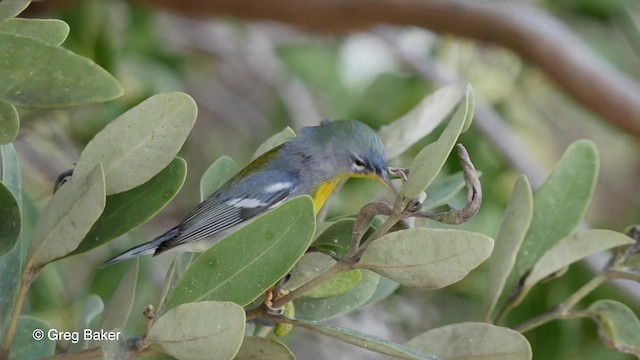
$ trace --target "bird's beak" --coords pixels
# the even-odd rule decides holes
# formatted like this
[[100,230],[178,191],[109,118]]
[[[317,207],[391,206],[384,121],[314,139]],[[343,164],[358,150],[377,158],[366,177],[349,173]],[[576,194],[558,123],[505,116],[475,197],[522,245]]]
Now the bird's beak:
[[377,180],[391,190],[398,196],[398,192],[394,185],[389,177],[388,173],[385,169],[381,174],[377,174]]

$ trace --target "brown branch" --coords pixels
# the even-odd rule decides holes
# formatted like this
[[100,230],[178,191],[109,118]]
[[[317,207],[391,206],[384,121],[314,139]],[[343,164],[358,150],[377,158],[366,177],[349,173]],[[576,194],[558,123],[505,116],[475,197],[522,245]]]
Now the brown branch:
[[232,0],[222,0],[206,2],[198,0],[136,0],[136,1],[196,16],[217,15],[229,15],[250,20],[274,20],[314,30],[326,32],[343,32],[366,29],[378,24],[415,25],[427,28],[440,33],[446,33],[501,45],[511,49],[538,66],[579,102],[608,121],[636,137],[640,136],[640,85],[614,69],[599,57],[563,23],[540,9],[524,4],[489,3],[471,0],[311,0],[307,1],[287,0],[270,1]]

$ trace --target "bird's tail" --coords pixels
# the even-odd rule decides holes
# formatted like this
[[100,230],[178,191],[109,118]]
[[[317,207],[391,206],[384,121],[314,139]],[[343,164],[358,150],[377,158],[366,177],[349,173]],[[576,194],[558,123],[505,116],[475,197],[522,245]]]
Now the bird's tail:
[[102,266],[104,268],[139,256],[148,255],[153,255],[158,247],[165,241],[170,239],[174,237],[178,230],[177,226],[150,241],[128,250],[120,254],[105,262]]

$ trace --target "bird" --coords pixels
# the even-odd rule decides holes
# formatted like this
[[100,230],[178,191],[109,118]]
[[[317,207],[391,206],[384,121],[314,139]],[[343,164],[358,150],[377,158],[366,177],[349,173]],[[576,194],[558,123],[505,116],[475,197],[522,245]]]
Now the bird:
[[365,124],[356,120],[323,120],[320,125],[301,128],[297,135],[287,142],[268,151],[251,162],[185,216],[180,223],[152,240],[128,250],[105,262],[103,268],[143,255],[158,255],[172,250],[199,252],[205,251],[221,239],[267,211],[296,196],[307,195],[312,197],[316,215],[339,183],[344,179],[356,177],[374,179],[396,192],[387,170],[385,146],[375,131]]

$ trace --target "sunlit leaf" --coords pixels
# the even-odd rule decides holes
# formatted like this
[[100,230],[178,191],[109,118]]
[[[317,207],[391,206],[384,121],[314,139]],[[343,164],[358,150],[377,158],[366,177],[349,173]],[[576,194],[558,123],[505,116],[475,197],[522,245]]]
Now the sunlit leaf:
[[177,284],[167,303],[169,309],[183,303],[207,300],[219,300],[232,301],[243,306],[248,304],[262,294],[290,271],[293,266],[302,256],[310,244],[315,228],[315,218],[312,201],[309,196],[301,196],[288,201],[256,219],[252,222],[224,239],[198,257]]
[[454,283],[460,280],[489,257],[493,248],[493,240],[482,234],[458,230],[444,229],[413,228],[390,233],[375,241],[366,248],[357,267],[370,269],[393,280],[408,286],[430,289],[440,288]]
[[0,1],[0,22],[4,21],[4,20],[12,18],[18,15],[27,8],[31,1],[23,0],[16,0],[12,1]]
[[291,276],[284,287],[288,290],[293,290],[306,283],[323,273],[337,262],[326,254],[316,252],[312,252],[304,255],[295,265],[291,271]]
[[21,211],[17,200],[11,191],[0,181],[0,258],[9,252],[15,247],[20,235],[21,229]]
[[62,186],[53,196],[44,210],[33,234],[28,263],[32,267],[40,266],[65,256],[75,250],[102,212],[105,206],[105,186],[102,168],[99,163],[92,171],[85,175],[76,177]]
[[104,170],[107,196],[130,190],[146,182],[167,166],[174,158],[182,146],[195,122],[197,111],[196,105],[192,98],[186,94],[178,92],[171,92],[153,96],[134,107],[110,123],[89,142],[83,151],[74,171],[74,177],[84,175],[98,163],[102,163]]
[[416,157],[412,162],[411,169],[407,182],[401,191],[401,195],[409,198],[413,198],[422,192],[428,187],[438,174],[452,150],[460,134],[473,116],[473,93],[470,86],[467,88],[464,102],[460,104],[451,119],[449,123],[437,141],[426,146]]
[[123,193],[107,196],[105,209],[100,217],[95,223],[80,245],[71,255],[82,253],[104,244],[136,228],[153,217],[171,201],[179,191],[184,183],[186,176],[186,162],[180,158],[175,158],[167,167],[143,184]]
[[19,130],[19,126],[20,126],[18,114],[15,108],[12,104],[2,101],[0,101],[0,145],[7,144],[13,141],[17,137]]
[[278,133],[272,136],[263,143],[258,148],[253,155],[252,159],[256,159],[261,155],[274,148],[292,139],[296,136],[295,132],[289,127],[286,127],[285,129]]
[[340,295],[326,298],[312,298],[303,296],[294,301],[297,317],[301,319],[320,320],[327,320],[336,316],[341,315],[363,306],[372,296],[376,290],[380,276],[372,271],[362,270],[362,280],[354,287],[350,290]]
[[37,108],[54,108],[101,102],[114,99],[122,95],[123,89],[115,78],[92,61],[68,50],[31,37],[9,33],[0,33],[0,52],[3,62],[2,69],[0,73],[0,99],[4,100],[18,106]]
[[[53,355],[55,349],[56,341],[50,339],[46,336],[52,327],[40,319],[22,314],[19,319],[15,336],[11,347],[10,356],[11,359],[39,359]],[[34,336],[40,336],[41,333],[43,337],[41,340],[34,339]],[[38,329],[43,332],[37,332]]]
[[258,360],[262,359],[271,360],[295,360],[295,356],[291,352],[286,346],[276,339],[250,336],[243,339],[242,345],[233,359],[236,360]]
[[591,229],[580,233],[574,234],[564,238],[557,243],[542,256],[534,266],[531,271],[526,277],[523,287],[525,292],[539,282],[554,273],[568,266],[573,263],[589,256],[615,247],[634,243],[634,240],[624,234],[609,230],[595,229]]
[[358,269],[339,273],[335,277],[323,282],[309,291],[305,293],[305,296],[315,298],[325,298],[340,295],[350,290],[358,284],[362,279],[362,272]]
[[315,321],[303,320],[293,320],[294,326],[302,327],[319,333],[374,352],[392,356],[399,359],[424,360],[440,360],[435,356],[421,353],[408,347],[379,338],[375,336],[362,333],[357,331]]
[[139,259],[136,258],[131,268],[119,284],[112,296],[105,310],[100,324],[99,329],[106,331],[110,331],[116,329],[124,329],[126,325],[133,308],[139,268]]
[[400,118],[394,121],[390,124],[381,128],[378,133],[386,147],[387,153],[387,157],[391,159],[395,158],[403,153],[417,142],[433,131],[452,111],[459,102],[463,94],[463,90],[458,84],[454,84],[442,88],[433,93],[428,96],[409,112]]
[[599,300],[589,306],[586,312],[599,324],[599,335],[604,344],[611,348],[640,357],[640,327],[640,321],[634,312],[627,306],[619,302],[611,300]]
[[417,350],[431,353],[444,359],[453,360],[470,360],[481,359],[504,360],[528,360],[532,358],[531,346],[523,335],[509,328],[500,327],[485,323],[475,323],[468,322],[449,325],[430,330],[403,344]]
[[486,289],[485,314],[485,319],[489,320],[494,309],[504,289],[506,281],[514,266],[518,252],[529,227],[532,218],[533,206],[532,191],[526,176],[520,176],[515,185],[500,228],[495,244],[495,249],[491,257],[488,275],[488,284]]
[[168,354],[178,359],[232,359],[240,347],[244,336],[245,320],[245,313],[243,307],[231,302],[203,301],[195,303],[182,304],[170,310],[154,323],[145,341],[152,344],[157,344]]
[[68,36],[70,28],[68,24],[61,20],[55,19],[35,19],[13,18],[0,23],[0,32],[12,33],[26,36],[38,39],[56,46],[62,44]]
[[226,182],[238,172],[238,164],[231,158],[227,156],[222,156],[213,163],[205,172],[202,176],[200,182],[200,186],[201,200],[203,200],[221,187]]

